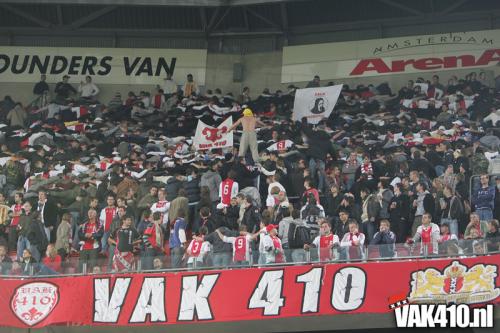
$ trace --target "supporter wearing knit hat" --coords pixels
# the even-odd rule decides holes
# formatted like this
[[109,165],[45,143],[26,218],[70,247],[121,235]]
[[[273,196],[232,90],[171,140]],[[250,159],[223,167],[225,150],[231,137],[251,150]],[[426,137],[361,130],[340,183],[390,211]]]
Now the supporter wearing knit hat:
[[244,108],[243,114],[245,117],[249,117],[253,116],[253,113],[251,109],[247,108],[245,110]]

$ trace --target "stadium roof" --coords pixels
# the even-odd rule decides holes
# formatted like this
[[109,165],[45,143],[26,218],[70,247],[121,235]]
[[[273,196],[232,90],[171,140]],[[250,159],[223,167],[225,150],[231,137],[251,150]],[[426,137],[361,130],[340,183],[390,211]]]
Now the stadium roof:
[[494,0],[288,0],[134,0],[0,0],[0,32],[21,33],[25,31],[36,31],[48,33],[81,33],[85,32],[122,33],[145,33],[150,32],[200,37],[206,37],[230,35],[287,35],[297,33],[326,32],[352,28],[366,25],[371,27],[381,24],[395,22],[412,24],[444,22],[448,21],[461,22],[473,17],[491,21],[491,28],[497,25],[500,14],[500,1]]

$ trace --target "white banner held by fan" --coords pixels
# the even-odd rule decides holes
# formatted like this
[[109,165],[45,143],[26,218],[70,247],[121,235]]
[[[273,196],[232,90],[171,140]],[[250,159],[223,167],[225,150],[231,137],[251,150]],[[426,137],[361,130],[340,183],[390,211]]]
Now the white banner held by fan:
[[328,118],[336,104],[342,89],[343,84],[337,85],[327,87],[309,88],[296,90],[292,120],[299,121],[305,116],[310,124],[316,124],[324,118]]
[[233,146],[233,132],[228,133],[228,129],[232,126],[232,119],[233,118],[229,117],[216,128],[205,124],[205,123],[200,120],[198,122],[193,144],[196,150],[200,150],[213,149],[224,148]]

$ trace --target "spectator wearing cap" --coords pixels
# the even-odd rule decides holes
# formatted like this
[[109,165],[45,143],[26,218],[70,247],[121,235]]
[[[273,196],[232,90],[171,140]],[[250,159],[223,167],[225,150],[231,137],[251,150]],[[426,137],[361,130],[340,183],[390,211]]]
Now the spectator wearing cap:
[[60,104],[65,104],[65,102],[70,96],[74,94],[75,95],[77,94],[77,90],[69,83],[68,83],[70,76],[66,75],[64,75],[62,81],[58,82],[55,87],[56,99],[56,101]]
[[450,229],[448,224],[446,223],[441,222],[440,227],[440,237],[438,241],[439,245],[439,253],[441,254],[445,254],[448,250],[448,243],[452,242],[454,243],[458,243],[458,237],[455,235],[450,233]]
[[265,263],[268,264],[281,263],[285,263],[285,253],[280,239],[278,236],[278,231],[275,225],[271,224],[266,226],[267,235],[264,236]]
[[495,201],[495,195],[496,195],[494,186],[490,186],[489,181],[489,174],[481,174],[480,179],[481,187],[475,191],[472,196],[472,203],[481,221],[488,221],[493,219],[493,213]]

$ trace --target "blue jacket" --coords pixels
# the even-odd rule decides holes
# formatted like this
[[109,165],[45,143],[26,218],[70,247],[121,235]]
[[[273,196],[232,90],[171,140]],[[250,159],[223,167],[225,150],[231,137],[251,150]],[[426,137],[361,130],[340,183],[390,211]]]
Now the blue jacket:
[[495,187],[491,186],[486,187],[488,188],[481,188],[477,191],[473,197],[473,202],[476,209],[484,208],[488,208],[492,210],[494,209],[495,193]]
[[380,257],[393,257],[395,253],[394,252],[395,242],[396,238],[394,233],[391,231],[387,232],[377,232],[371,242],[370,245],[378,245]]
[[180,217],[176,219],[173,229],[171,229],[171,232],[169,242],[169,246],[172,250],[172,248],[177,248],[182,246],[179,236],[179,231],[182,229],[184,232],[186,228],[186,223],[184,219],[185,218],[180,218]]

